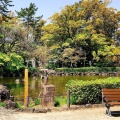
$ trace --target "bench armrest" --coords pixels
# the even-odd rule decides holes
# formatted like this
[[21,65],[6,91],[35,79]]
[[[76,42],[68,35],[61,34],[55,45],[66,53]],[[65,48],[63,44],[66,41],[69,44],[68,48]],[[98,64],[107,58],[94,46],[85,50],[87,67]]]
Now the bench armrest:
[[108,103],[107,99],[106,101],[106,96],[103,96],[102,100],[103,98],[103,102]]

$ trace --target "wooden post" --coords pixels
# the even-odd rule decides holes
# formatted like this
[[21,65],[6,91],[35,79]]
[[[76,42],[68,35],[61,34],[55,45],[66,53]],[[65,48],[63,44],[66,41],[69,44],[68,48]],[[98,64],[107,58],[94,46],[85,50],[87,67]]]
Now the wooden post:
[[67,108],[70,108],[70,90],[68,90],[67,93]]
[[25,69],[25,73],[24,84],[24,106],[27,107],[28,107],[28,69]]

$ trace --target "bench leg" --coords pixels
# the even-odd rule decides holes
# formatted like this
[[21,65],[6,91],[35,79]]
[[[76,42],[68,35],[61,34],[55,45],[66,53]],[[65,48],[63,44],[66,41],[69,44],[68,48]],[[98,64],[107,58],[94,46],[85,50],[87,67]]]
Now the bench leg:
[[106,111],[106,115],[107,113],[110,117],[111,115],[110,106],[106,106],[107,110]]

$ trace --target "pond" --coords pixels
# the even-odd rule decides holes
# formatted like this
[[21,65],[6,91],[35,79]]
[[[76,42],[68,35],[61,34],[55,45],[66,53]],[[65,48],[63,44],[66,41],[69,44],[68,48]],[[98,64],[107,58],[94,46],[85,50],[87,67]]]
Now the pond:
[[[105,78],[105,76],[80,76],[74,75],[76,76],[49,76],[48,83],[48,84],[52,84],[55,85],[55,95],[57,96],[61,95],[59,96],[63,96],[66,95],[65,84],[70,80],[90,80],[102,78]],[[14,99],[22,100],[24,97],[24,83],[23,79],[25,78],[0,78],[0,84],[3,84],[7,86],[8,88],[9,90],[10,88],[11,94],[16,98]],[[41,80],[39,75],[37,78],[36,76],[36,80],[34,79],[32,78],[34,77],[29,77],[29,96],[33,98],[38,98],[40,91],[41,88],[40,87]],[[19,79],[20,80],[19,84],[16,84],[16,79]]]

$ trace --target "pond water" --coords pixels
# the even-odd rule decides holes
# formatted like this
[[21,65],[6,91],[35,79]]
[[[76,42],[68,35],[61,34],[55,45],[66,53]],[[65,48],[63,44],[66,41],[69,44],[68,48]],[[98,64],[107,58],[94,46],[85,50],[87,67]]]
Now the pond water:
[[[49,76],[48,83],[48,84],[52,84],[55,85],[55,94],[56,96],[59,95],[61,96],[66,95],[65,84],[70,80],[90,80],[102,78],[105,78],[105,76],[78,76],[74,75],[76,76]],[[15,98],[15,99],[22,100],[24,97],[24,83],[23,79],[25,78],[0,78],[0,84],[3,84],[7,86],[11,93]],[[35,80],[34,81],[33,77],[29,77],[29,96],[33,98],[38,98],[40,91],[41,88],[40,87],[41,80],[39,76],[35,78],[37,79]],[[19,84],[16,84],[15,80],[18,79],[20,80]]]

